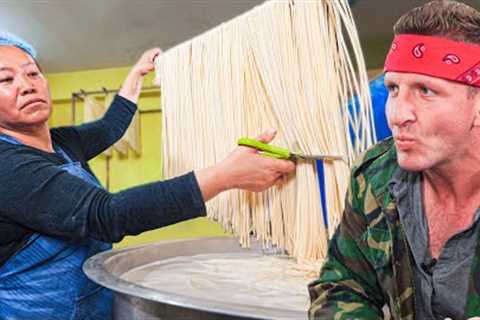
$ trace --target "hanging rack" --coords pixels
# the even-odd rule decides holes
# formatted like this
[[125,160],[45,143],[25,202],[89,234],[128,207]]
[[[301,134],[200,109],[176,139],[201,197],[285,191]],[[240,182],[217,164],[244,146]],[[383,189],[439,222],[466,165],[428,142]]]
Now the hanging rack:
[[[76,119],[76,104],[78,99],[84,101],[84,98],[89,95],[98,95],[102,94],[106,95],[110,93],[118,93],[120,89],[108,89],[103,86],[101,90],[90,91],[86,91],[81,89],[77,92],[72,92],[71,101],[72,101],[71,106],[71,121],[72,125],[75,125]],[[105,157],[106,172],[106,176],[105,187],[107,191],[110,190],[110,157]],[[138,109],[139,114],[156,113],[162,113],[162,108],[158,108],[154,109],[142,110]],[[141,89],[141,93],[159,91],[159,88],[156,86],[148,86]]]
[[[71,108],[71,122],[74,126],[76,119],[76,105],[77,99],[83,101],[85,96],[92,95],[106,94],[113,93],[118,93],[120,89],[108,89],[103,86],[101,90],[87,91],[81,89],[77,92],[72,92],[72,96],[71,99],[72,103]],[[161,90],[156,86],[146,86],[141,89],[141,93],[146,92],[152,92]],[[156,113],[161,113],[163,109],[159,108],[158,109],[138,110],[139,114]]]

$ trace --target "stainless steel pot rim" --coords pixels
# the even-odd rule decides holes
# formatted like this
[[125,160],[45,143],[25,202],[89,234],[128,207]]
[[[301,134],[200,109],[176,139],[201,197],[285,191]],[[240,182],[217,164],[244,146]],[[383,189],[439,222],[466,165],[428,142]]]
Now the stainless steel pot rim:
[[105,287],[114,291],[148,300],[186,308],[193,309],[222,314],[244,317],[273,319],[305,319],[307,316],[306,312],[300,312],[286,309],[247,305],[227,302],[221,302],[214,300],[204,299],[200,299],[193,297],[169,292],[161,290],[155,290],[121,279],[119,275],[115,275],[108,271],[105,266],[109,260],[116,256],[151,246],[160,246],[165,244],[180,243],[180,242],[194,246],[196,241],[236,241],[235,239],[221,237],[207,238],[167,241],[146,245],[121,249],[116,249],[98,254],[88,259],[83,266],[83,270],[89,279]]

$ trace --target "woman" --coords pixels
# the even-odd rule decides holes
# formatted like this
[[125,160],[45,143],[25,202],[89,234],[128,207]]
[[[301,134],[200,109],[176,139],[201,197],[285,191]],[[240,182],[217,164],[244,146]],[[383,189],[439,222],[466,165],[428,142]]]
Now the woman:
[[[221,192],[233,188],[260,191],[270,187],[283,175],[295,169],[293,163],[259,156],[253,149],[239,147],[223,161],[211,167],[162,182],[157,182],[133,188],[117,193],[110,193],[102,188],[86,162],[122,138],[134,114],[144,76],[154,69],[153,61],[160,53],[160,48],[146,51],[131,70],[105,116],[100,120],[79,126],[50,129],[47,124],[52,108],[48,84],[35,60],[35,51],[22,40],[8,34],[0,36],[0,155],[2,164],[0,168],[0,184],[2,188],[0,201],[0,319],[105,319],[110,317],[111,292],[89,281],[81,271],[82,263],[92,255],[111,248],[111,242],[118,242],[126,235],[132,235],[181,221],[205,215],[204,202]],[[259,137],[267,142],[273,138],[274,131]]]

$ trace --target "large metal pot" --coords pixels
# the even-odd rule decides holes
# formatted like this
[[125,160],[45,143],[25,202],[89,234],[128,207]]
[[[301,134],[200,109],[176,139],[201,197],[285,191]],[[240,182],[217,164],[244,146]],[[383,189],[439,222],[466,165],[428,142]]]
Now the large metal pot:
[[219,238],[207,238],[161,242],[144,246],[110,251],[99,254],[87,260],[83,268],[87,276],[97,283],[114,291],[113,317],[115,320],[158,319],[256,319],[306,319],[306,312],[297,312],[280,307],[274,308],[227,302],[221,302],[208,299],[208,292],[203,299],[170,292],[165,287],[165,290],[155,290],[122,279],[123,274],[135,268],[161,260],[181,256],[190,256],[208,253],[243,253],[247,254],[258,253],[262,251],[259,245],[255,243],[251,249],[241,249],[236,239],[223,237]]

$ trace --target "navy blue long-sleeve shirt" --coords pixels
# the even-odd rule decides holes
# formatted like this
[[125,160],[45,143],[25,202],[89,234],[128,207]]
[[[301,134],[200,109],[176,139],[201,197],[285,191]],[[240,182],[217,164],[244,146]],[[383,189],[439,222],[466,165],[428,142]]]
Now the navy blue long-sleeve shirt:
[[[145,231],[204,215],[205,207],[201,192],[193,172],[173,179],[148,184],[132,188],[116,193],[111,193],[99,187],[94,186],[58,167],[67,162],[60,154],[46,152],[26,145],[16,145],[0,140],[0,266],[23,245],[31,234],[36,232],[71,241],[80,241],[89,237],[106,242],[118,242],[126,235],[135,235]],[[87,161],[104,151],[123,136],[136,110],[136,105],[123,97],[117,95],[103,119],[75,127],[64,127],[51,130],[53,145],[61,148],[74,161],[79,161],[84,169],[91,173]]]

